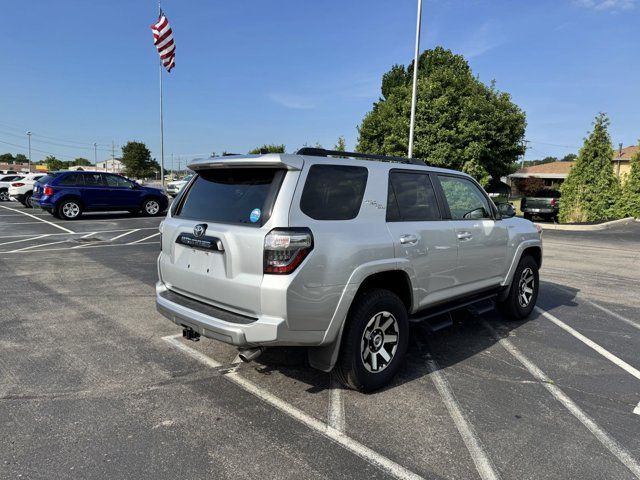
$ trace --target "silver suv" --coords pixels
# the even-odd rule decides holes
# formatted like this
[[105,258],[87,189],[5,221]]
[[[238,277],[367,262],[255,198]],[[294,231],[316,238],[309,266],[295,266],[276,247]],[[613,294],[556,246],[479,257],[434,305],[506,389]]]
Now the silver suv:
[[183,328],[183,336],[197,341],[200,335],[240,347],[240,357],[249,361],[269,346],[307,346],[310,365],[324,371],[334,370],[346,386],[366,392],[382,387],[394,377],[408,348],[409,323],[443,317],[442,313],[465,306],[495,301],[510,318],[521,319],[530,314],[537,300],[542,253],[541,232],[529,221],[513,217],[513,208],[497,208],[477,182],[462,172],[431,167],[417,160],[305,148],[294,154],[241,155],[197,160],[188,167],[197,173],[179,194],[161,226],[162,249],[158,259],[157,308],[166,317]]

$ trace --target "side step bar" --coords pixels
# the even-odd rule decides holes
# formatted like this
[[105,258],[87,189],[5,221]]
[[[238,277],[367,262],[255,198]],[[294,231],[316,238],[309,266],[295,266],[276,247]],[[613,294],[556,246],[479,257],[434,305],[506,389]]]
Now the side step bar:
[[[494,309],[494,304],[493,300],[498,296],[498,292],[491,292],[452,302],[448,302],[416,313],[409,318],[409,322],[416,323],[425,321],[462,308],[468,307],[472,314],[476,315],[480,315]],[[450,325],[452,322],[445,322]],[[448,315],[449,320],[452,317]]]

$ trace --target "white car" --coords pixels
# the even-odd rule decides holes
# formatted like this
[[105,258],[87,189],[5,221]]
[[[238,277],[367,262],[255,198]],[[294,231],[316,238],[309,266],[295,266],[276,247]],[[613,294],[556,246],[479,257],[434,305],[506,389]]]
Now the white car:
[[166,186],[166,190],[167,194],[173,197],[177,196],[177,195],[182,189],[191,179],[193,176],[193,174],[187,176],[180,180],[168,182]]
[[8,190],[10,183],[19,180],[23,178],[23,175],[19,174],[5,174],[0,176],[0,201],[9,201],[9,195]]
[[8,189],[9,200],[18,201],[28,208],[33,208],[31,201],[31,197],[33,192],[33,188],[36,181],[45,176],[43,173],[31,173],[24,175],[22,179],[10,182]]

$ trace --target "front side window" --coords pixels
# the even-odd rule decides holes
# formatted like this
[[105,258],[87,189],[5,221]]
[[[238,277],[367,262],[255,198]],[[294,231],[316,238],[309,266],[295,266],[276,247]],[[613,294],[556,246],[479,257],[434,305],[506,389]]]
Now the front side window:
[[127,179],[121,176],[115,175],[106,175],[106,180],[109,187],[132,188],[133,183]]
[[300,207],[303,213],[316,220],[347,220],[355,218],[358,214],[361,206],[367,182],[368,172],[366,168],[340,165],[313,165],[309,170],[301,197]]
[[387,208],[387,221],[432,221],[441,219],[440,212],[438,207],[435,193],[429,175],[420,173],[410,172],[396,172],[390,172],[389,179],[389,184]]
[[268,220],[273,205],[286,171],[282,169],[270,168],[223,168],[200,171],[183,199],[172,212],[174,216],[203,221],[261,226]]
[[488,219],[492,218],[490,206],[486,198],[477,185],[465,178],[439,175],[438,176],[453,219],[460,220]]

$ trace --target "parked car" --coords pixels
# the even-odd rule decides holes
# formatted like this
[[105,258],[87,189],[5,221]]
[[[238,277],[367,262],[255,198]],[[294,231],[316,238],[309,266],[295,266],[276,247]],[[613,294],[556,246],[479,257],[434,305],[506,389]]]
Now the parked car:
[[166,188],[167,194],[173,197],[177,196],[184,186],[187,185],[193,176],[193,174],[186,176],[180,180],[169,182],[167,183]]
[[535,216],[548,220],[558,221],[560,196],[560,192],[556,190],[547,189],[543,189],[530,196],[527,196],[522,198],[520,207],[523,213],[525,219],[531,220]]
[[247,361],[257,356],[265,347],[288,345],[307,346],[310,365],[324,371],[334,370],[345,385],[367,392],[386,385],[398,371],[408,346],[409,321],[443,321],[442,313],[467,305],[486,306],[494,300],[510,318],[521,319],[529,316],[537,300],[542,253],[541,230],[529,221],[505,217],[473,178],[461,172],[431,167],[420,161],[304,148],[296,154],[269,154],[254,156],[231,156],[198,160],[189,166],[197,175],[172,206],[161,226],[161,251],[158,258],[157,309],[182,328],[184,337],[195,340],[201,335],[240,347],[239,357]]
[[33,203],[52,214],[60,218],[70,220],[79,218],[83,212],[94,211],[128,211],[132,213],[141,212],[146,215],[151,216],[159,215],[165,211],[168,205],[168,198],[161,189],[142,186],[120,175],[108,173],[92,172],[65,171],[50,173],[38,181],[35,186],[32,198]]
[[42,173],[29,173],[20,179],[12,182],[10,182],[8,190],[9,199],[13,201],[18,201],[28,208],[32,208],[31,199],[35,182],[46,175]]
[[0,201],[9,201],[9,196],[8,189],[11,182],[22,179],[24,175],[16,174],[9,174],[5,175],[0,175]]

